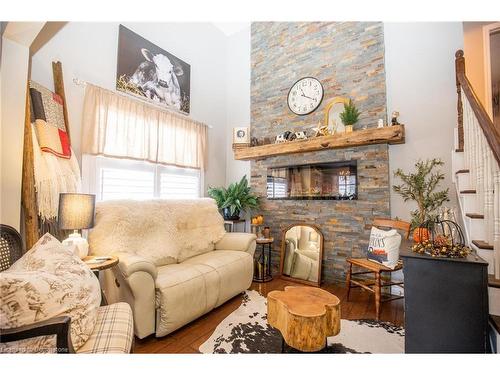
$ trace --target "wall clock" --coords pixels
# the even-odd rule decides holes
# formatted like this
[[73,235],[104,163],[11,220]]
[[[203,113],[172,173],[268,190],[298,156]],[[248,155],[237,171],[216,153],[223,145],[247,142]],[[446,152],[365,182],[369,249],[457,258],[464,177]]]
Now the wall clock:
[[304,77],[295,82],[289,91],[287,101],[289,109],[294,113],[298,115],[306,115],[315,111],[321,103],[324,94],[323,87],[320,81],[313,77]]

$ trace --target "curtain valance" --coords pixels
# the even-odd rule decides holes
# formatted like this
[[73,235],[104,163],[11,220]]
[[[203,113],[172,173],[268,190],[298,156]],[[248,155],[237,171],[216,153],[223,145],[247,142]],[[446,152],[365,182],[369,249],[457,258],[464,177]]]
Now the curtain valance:
[[82,123],[82,153],[86,154],[143,160],[164,164],[190,168],[206,169],[207,137],[208,130],[206,125],[179,114],[162,110],[147,104],[87,83],[84,103]]

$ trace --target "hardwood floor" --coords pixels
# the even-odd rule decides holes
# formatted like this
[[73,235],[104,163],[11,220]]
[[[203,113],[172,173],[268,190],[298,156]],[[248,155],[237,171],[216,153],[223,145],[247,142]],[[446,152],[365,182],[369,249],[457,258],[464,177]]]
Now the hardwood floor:
[[[171,334],[161,338],[157,338],[153,335],[143,339],[136,339],[134,353],[198,353],[198,347],[207,340],[221,321],[241,305],[241,295],[238,295],[221,306]],[[374,295],[359,289],[351,289],[350,301],[345,301],[346,295],[346,290],[343,284],[323,285],[322,288],[329,291],[341,299],[341,315],[343,319],[375,319]],[[398,325],[403,325],[404,320],[403,299],[382,303],[381,314],[381,320],[391,322]],[[281,290],[288,285],[301,285],[288,281],[276,278],[270,282],[263,284],[253,283],[250,289],[256,290],[265,296],[272,290]]]

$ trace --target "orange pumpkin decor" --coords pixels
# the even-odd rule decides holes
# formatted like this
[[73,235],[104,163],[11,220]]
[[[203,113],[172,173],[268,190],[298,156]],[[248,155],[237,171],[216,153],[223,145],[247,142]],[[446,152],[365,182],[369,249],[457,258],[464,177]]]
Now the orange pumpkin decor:
[[414,242],[419,243],[429,240],[429,231],[427,228],[419,227],[417,228],[415,228],[413,232],[413,238]]
[[252,217],[251,222],[251,224],[256,225],[258,224],[258,221],[257,217]]
[[263,216],[262,215],[258,215],[257,218],[258,224],[263,224],[264,220]]

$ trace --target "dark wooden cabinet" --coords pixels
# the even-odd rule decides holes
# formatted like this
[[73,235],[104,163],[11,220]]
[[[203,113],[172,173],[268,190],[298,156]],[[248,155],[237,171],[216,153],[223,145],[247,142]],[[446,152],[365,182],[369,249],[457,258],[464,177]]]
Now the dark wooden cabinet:
[[471,254],[465,259],[434,258],[426,255],[421,255],[408,251],[402,251],[400,255],[403,260],[403,268],[405,288],[405,353],[485,353],[487,349],[488,307],[488,287],[487,262]]

